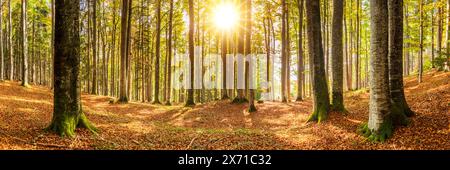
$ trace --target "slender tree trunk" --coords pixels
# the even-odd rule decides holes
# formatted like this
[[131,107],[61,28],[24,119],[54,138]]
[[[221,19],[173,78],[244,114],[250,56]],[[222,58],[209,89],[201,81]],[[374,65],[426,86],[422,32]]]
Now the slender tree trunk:
[[157,0],[156,14],[156,21],[157,19],[156,28],[156,38],[155,47],[156,45],[155,58],[156,62],[155,63],[155,89],[154,96],[155,98],[153,103],[156,104],[161,104],[161,102],[159,100],[159,93],[160,71],[160,58],[161,56],[160,51],[160,47],[161,27],[161,0]]
[[[252,43],[251,39],[252,35],[252,2],[248,0],[247,2],[246,0],[247,6],[247,10],[246,8],[247,15],[247,19],[246,17],[247,22],[246,35],[246,49],[245,53],[246,56],[250,54],[251,54]],[[249,85],[249,89],[248,87],[249,93],[249,112],[256,112],[257,110],[255,106],[254,97],[255,99],[255,92],[253,88],[252,90],[252,86]],[[253,68],[249,68],[247,70],[251,69]],[[252,77],[253,77],[253,75],[249,75]],[[248,77],[249,79],[251,78],[249,77]]]
[[120,73],[120,86],[119,93],[120,91],[119,98],[119,102],[123,103],[127,103],[129,100],[127,92],[127,82],[128,78],[127,69],[127,65],[128,55],[127,46],[129,46],[128,41],[130,37],[128,37],[128,32],[127,34],[129,27],[128,22],[129,16],[128,18],[129,12],[129,1],[131,0],[122,0],[122,6],[121,27],[121,43],[120,50],[121,54]]
[[303,74],[304,70],[303,65],[304,56],[303,47],[303,23],[304,15],[303,17],[304,5],[304,0],[297,0],[299,15],[299,21],[298,40],[298,54],[297,68],[298,72],[297,77],[297,96],[296,101],[302,101],[303,99],[303,83],[304,79]]
[[[409,42],[406,42],[405,45],[405,73],[403,74],[408,75],[409,75],[410,67],[410,54],[411,54],[410,50],[410,46]],[[405,14],[405,27],[406,35],[405,39],[408,40],[410,39],[409,32],[408,12],[408,8],[407,5],[404,6]]]
[[286,76],[285,74],[286,80],[286,98],[287,102],[290,102],[291,100],[290,95],[291,97],[290,85],[291,81],[290,80],[290,70],[291,66],[290,62],[291,58],[291,50],[290,25],[290,19],[289,21],[290,16],[290,12],[289,8],[290,4],[289,5],[290,1],[289,0],[286,4],[286,14],[285,18],[286,22]]
[[36,63],[35,46],[35,38],[36,34],[35,29],[35,21],[33,18],[32,25],[32,37],[31,54],[32,52],[31,56],[32,60],[31,58],[32,64],[32,71],[31,75],[33,84],[36,84],[36,69],[35,65],[36,67]]
[[226,64],[227,66],[226,58],[228,50],[228,43],[227,45],[228,40],[227,35],[228,35],[227,31],[223,31],[222,34],[222,43],[221,41],[222,47],[221,51],[222,67],[222,95],[221,99],[224,100],[229,99],[229,97],[227,93],[227,89],[226,84],[227,84],[226,77],[227,76],[226,71]]
[[[51,54],[51,64],[52,68],[54,67],[54,58],[55,52],[54,48],[55,32],[55,0],[51,0],[51,16],[52,20],[51,37],[51,44],[50,42],[51,48],[50,46],[51,50],[50,52]],[[54,87],[54,82],[53,69],[50,68],[51,84],[50,86],[52,90]]]
[[438,25],[437,38],[437,51],[439,54],[442,53],[442,42],[443,26],[443,9],[442,7],[438,7],[438,11],[437,14],[438,18],[437,20],[438,24],[436,25]]
[[131,82],[133,76],[131,70],[131,60],[132,56],[131,51],[131,44],[132,46],[131,39],[131,33],[132,25],[131,27],[132,5],[132,0],[128,1],[128,10],[127,29],[127,33],[126,31],[127,37],[127,43],[126,50],[127,58],[126,62],[127,82],[126,91],[127,95],[129,98],[130,101],[132,96],[131,93],[132,87]]
[[172,43],[173,23],[173,17],[174,1],[172,0],[170,0],[169,19],[169,25],[168,46],[167,65],[168,65],[167,76],[166,85],[167,83],[166,96],[166,105],[171,105],[171,71],[172,49]]
[[22,81],[21,85],[26,87],[27,85],[28,87],[28,54],[27,31],[27,18],[26,20],[27,14],[27,0],[22,0],[21,9],[22,13],[21,14],[21,26],[22,32],[21,36],[22,50]]
[[281,36],[282,41],[281,39],[281,61],[282,65],[281,66],[281,94],[282,102],[287,102],[287,96],[286,98],[287,88],[286,90],[287,84],[286,86],[287,82],[287,52],[286,48],[287,44],[287,40],[286,31],[287,31],[286,24],[286,19],[287,11],[286,0],[282,0],[281,2],[283,3],[281,4],[282,10],[282,15],[281,19],[282,21]]
[[194,83],[194,30],[195,26],[194,13],[194,5],[193,0],[189,0],[188,2],[189,10],[189,43],[189,58],[191,62],[190,63],[190,86],[192,87],[187,90],[188,92],[187,97],[186,106],[191,106],[195,105],[194,100],[194,89],[193,91]]
[[4,72],[6,71],[4,63],[4,56],[3,49],[4,45],[3,36],[3,4],[3,0],[0,0],[0,4],[2,4],[2,6],[0,8],[0,81],[3,81],[4,79]]
[[[238,38],[238,42],[237,51],[238,55],[244,55],[245,53],[245,19],[242,18],[244,18],[246,9],[245,8],[245,2],[244,0],[240,0],[239,2],[241,11],[243,11],[241,14],[241,19],[239,19],[239,22],[241,26],[239,27]],[[233,103],[237,103],[238,104],[247,102],[247,100],[245,97],[245,89],[239,89],[239,87],[236,87],[237,91],[237,96],[233,101]],[[245,70],[244,73],[245,75]]]
[[333,110],[339,111],[341,112],[345,111],[343,96],[343,41],[342,37],[343,31],[343,15],[344,5],[342,0],[333,0],[333,7],[332,42],[332,59],[332,63],[331,61],[332,67],[332,104]]
[[97,86],[97,30],[97,7],[97,0],[91,0],[91,1],[93,4],[92,16],[93,28],[92,51],[93,49],[93,65],[92,85],[92,89],[91,94],[97,94],[98,87]]
[[449,56],[450,52],[450,0],[448,0],[447,3],[447,59],[445,63],[445,70],[448,71],[450,70],[450,66],[448,65],[450,65],[449,61],[450,63],[450,54]]
[[115,93],[116,95],[115,87],[116,89],[115,83],[116,85],[116,72],[115,68],[116,63],[115,58],[116,60],[116,52],[115,54],[116,46],[116,31],[117,27],[116,18],[116,3],[112,3],[113,5],[113,9],[112,22],[113,26],[111,34],[111,51],[111,82],[110,86],[111,86],[110,90],[111,96],[116,96]]
[[[431,17],[430,15],[431,19],[431,60],[432,68],[435,68],[434,64],[433,60],[434,62],[435,54],[435,34],[434,23],[435,25],[434,17],[435,13],[434,9],[431,12]],[[435,9],[435,4],[433,1],[433,9],[434,7]]]
[[75,128],[86,128],[94,132],[96,128],[90,124],[87,118],[83,113],[82,109],[79,74],[80,72],[80,39],[79,26],[80,4],[80,0],[56,0],[55,39],[55,58],[54,77],[55,81],[54,90],[54,109],[53,118],[48,130],[55,132],[62,136],[66,136],[73,137],[75,133]]
[[322,39],[321,31],[320,14],[320,0],[307,0],[305,4],[306,8],[308,38],[309,56],[312,60],[312,70],[313,74],[312,77],[314,97],[314,110],[310,117],[307,121],[315,121],[320,122],[326,119],[330,108],[328,88],[326,79],[325,74],[325,70],[323,49],[321,41]]
[[424,46],[423,42],[424,36],[424,27],[423,4],[423,0],[419,0],[419,5],[420,19],[419,17],[420,23],[420,30],[419,51],[419,62],[418,64],[419,68],[418,79],[419,83],[422,83],[423,65],[423,51]]
[[14,80],[14,52],[12,36],[12,15],[11,0],[8,0],[8,36],[9,54],[9,59],[10,63],[9,68],[9,80]]

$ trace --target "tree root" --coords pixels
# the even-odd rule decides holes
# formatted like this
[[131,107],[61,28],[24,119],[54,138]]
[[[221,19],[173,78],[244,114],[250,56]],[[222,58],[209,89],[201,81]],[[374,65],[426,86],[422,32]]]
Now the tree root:
[[315,122],[319,123],[327,119],[328,115],[328,109],[326,107],[322,106],[316,109],[315,110],[310,116],[307,121],[308,122]]

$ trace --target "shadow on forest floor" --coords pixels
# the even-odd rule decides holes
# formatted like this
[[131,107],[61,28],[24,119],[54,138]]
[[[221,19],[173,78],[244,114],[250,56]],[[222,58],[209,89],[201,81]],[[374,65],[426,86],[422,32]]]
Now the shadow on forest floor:
[[220,101],[198,105],[192,108],[185,108],[181,106],[165,106],[134,102],[122,105],[118,104],[109,105],[109,97],[86,95],[82,96],[83,108],[90,120],[100,129],[100,133],[95,135],[83,130],[77,130],[77,136],[72,139],[64,138],[42,131],[51,121],[53,97],[50,90],[44,87],[34,86],[30,88],[21,88],[18,82],[0,82],[0,149],[171,149],[254,149],[258,150],[271,149],[421,149],[450,149],[450,116],[449,112],[450,102],[450,73],[430,72],[424,76],[424,83],[418,84],[416,78],[410,77],[405,79],[405,90],[408,102],[417,115],[413,117],[411,125],[397,129],[393,138],[382,144],[371,143],[356,133],[357,127],[368,120],[368,94],[364,91],[350,92],[346,94],[345,101],[349,112],[346,116],[339,113],[330,113],[329,119],[321,124],[305,123],[312,109],[312,104],[310,100],[285,104],[276,102],[266,102],[262,104],[257,104],[258,112],[250,113],[246,111],[247,105],[234,105],[227,101]]

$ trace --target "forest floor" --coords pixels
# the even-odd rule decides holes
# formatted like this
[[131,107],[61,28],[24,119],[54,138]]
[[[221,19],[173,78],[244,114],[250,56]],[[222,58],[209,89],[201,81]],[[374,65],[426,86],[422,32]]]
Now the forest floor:
[[198,105],[193,108],[185,108],[181,106],[158,106],[134,102],[125,105],[109,104],[109,97],[82,95],[83,108],[88,117],[100,130],[98,134],[92,134],[85,130],[78,130],[75,138],[63,138],[43,130],[51,121],[53,107],[52,94],[48,88],[36,86],[25,88],[19,86],[18,82],[0,82],[0,149],[57,149],[120,150],[124,149],[155,150],[170,150],[189,149],[202,150],[213,149],[228,150],[232,149],[243,150],[251,149],[260,150],[270,149],[275,150],[287,149],[304,150],[321,150],[325,149],[338,150],[348,149],[353,150],[379,149],[398,150],[422,150],[435,149],[450,150],[450,73],[436,72],[430,72],[424,75],[424,83],[418,84],[416,77],[409,77],[405,78],[407,100],[415,114],[409,126],[396,129],[394,136],[384,143],[373,143],[368,141],[356,132],[358,127],[368,119],[368,104],[369,96],[366,90],[348,92],[345,96],[348,114],[331,113],[329,119],[321,124],[311,123],[305,123],[312,109],[312,101],[296,102],[286,104],[273,102],[266,102],[262,104],[257,104],[258,112],[250,113],[246,111],[247,105],[234,105],[227,101],[220,101],[206,104]]

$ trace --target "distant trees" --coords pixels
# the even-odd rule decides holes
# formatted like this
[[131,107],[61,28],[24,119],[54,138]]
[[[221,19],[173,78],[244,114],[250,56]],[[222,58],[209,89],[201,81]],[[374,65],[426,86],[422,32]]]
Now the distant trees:
[[55,5],[56,12],[55,27],[55,53],[54,78],[55,82],[54,89],[54,111],[52,121],[50,125],[47,129],[63,136],[73,137],[76,128],[86,128],[92,131],[97,129],[89,122],[82,109],[81,99],[80,80],[80,35],[79,27],[80,7],[80,0],[66,0],[62,1],[58,0]]

